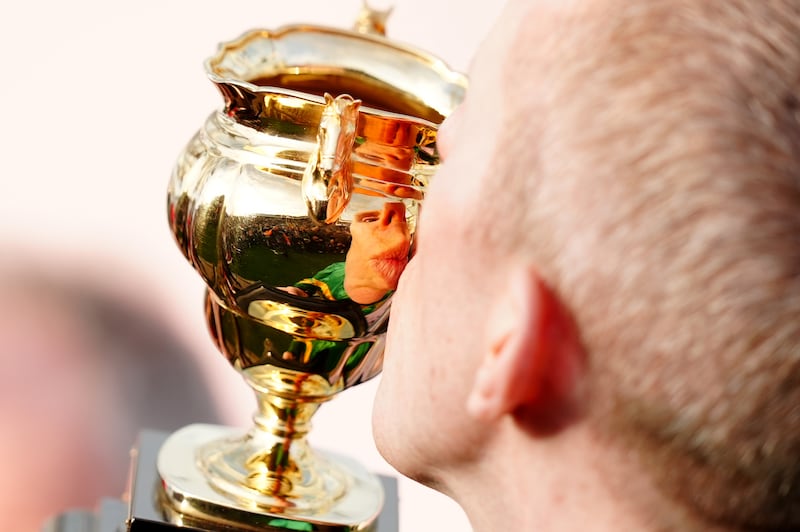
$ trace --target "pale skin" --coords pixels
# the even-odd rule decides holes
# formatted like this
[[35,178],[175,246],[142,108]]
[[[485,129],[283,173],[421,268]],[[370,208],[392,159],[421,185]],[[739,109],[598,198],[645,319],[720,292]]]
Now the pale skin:
[[[475,59],[471,71],[472,82],[466,102],[442,128],[439,140],[445,163],[427,193],[421,220],[417,253],[404,274],[394,300],[383,378],[377,399],[374,421],[379,450],[402,472],[450,495],[463,507],[476,531],[511,530],[643,530],[641,522],[629,511],[619,511],[625,503],[609,498],[594,463],[614,459],[588,444],[588,435],[580,421],[578,400],[583,354],[570,320],[533,267],[512,256],[497,255],[482,233],[470,231],[468,213],[481,213],[486,206],[481,191],[483,180],[492,179],[491,168],[505,111],[491,81],[511,82],[496,57],[503,57],[516,36],[519,4],[508,10]],[[435,413],[405,421],[403,412],[431,411]],[[546,432],[549,438],[530,438],[529,432]],[[443,354],[459,352],[457,364]],[[419,357],[419,352],[444,355]],[[425,378],[435,373],[435,382]]]
[[[626,322],[612,331],[594,324],[613,308],[626,310],[631,316],[646,315],[647,308],[630,310],[614,299],[595,304],[607,278],[625,266],[622,286],[653,266],[632,253],[603,271],[601,249],[642,227],[656,247],[676,236],[680,225],[723,210],[730,202],[709,200],[694,211],[682,204],[719,196],[719,190],[699,188],[681,202],[654,204],[683,213],[648,227],[646,218],[633,220],[602,240],[590,211],[626,212],[647,203],[625,203],[597,183],[600,169],[580,162],[608,157],[602,150],[590,155],[564,149],[613,131],[620,146],[634,153],[647,122],[627,130],[598,128],[591,112],[619,119],[617,108],[575,106],[569,91],[560,92],[561,70],[587,68],[576,43],[593,43],[591,31],[606,31],[607,42],[622,43],[597,54],[614,58],[631,49],[646,57],[647,47],[623,40],[613,29],[624,26],[634,37],[651,33],[632,8],[627,26],[612,16],[622,3],[606,0],[591,2],[511,2],[473,61],[466,101],[441,127],[439,146],[445,162],[427,191],[420,219],[416,254],[406,269],[394,298],[384,368],[372,421],[379,451],[402,473],[451,496],[462,506],[476,532],[501,530],[682,531],[745,530],[753,527],[723,524],[670,496],[639,451],[597,429],[597,367],[606,363],[587,347],[586,337],[601,345],[603,332],[612,344],[634,326]],[[690,373],[714,375],[719,367],[708,327],[691,337],[699,318],[706,308],[734,306],[735,289],[716,302],[705,278],[691,272],[673,282],[694,287],[682,297],[698,306],[678,307],[665,333],[658,314],[639,323],[644,338],[662,331],[665,346],[683,339],[698,352],[684,381],[658,382],[658,368],[671,368],[678,357],[644,359],[639,373],[625,373],[627,359],[619,363],[626,387],[650,393],[662,386],[668,390],[653,401],[657,409],[692,392],[714,398],[713,407],[728,406],[727,379],[692,381]],[[660,101],[643,91],[663,85],[648,80],[660,70],[634,54],[627,71],[609,71],[619,79],[633,79],[631,107]],[[688,236],[700,242],[711,231],[715,244],[735,237],[738,229],[727,230],[727,220],[715,215]],[[746,268],[730,270],[743,261],[731,259],[711,280],[728,277],[750,283]],[[630,180],[606,181],[624,191],[643,180],[625,159],[615,171],[631,171]],[[582,112],[583,126],[562,139],[563,116]],[[541,227],[532,226],[528,212],[537,212],[568,221]],[[750,179],[745,166],[739,182],[718,181],[723,193]],[[681,166],[678,185],[704,187],[705,178],[692,183]],[[530,180],[519,188],[505,189],[497,183],[518,182],[521,173]],[[577,272],[592,278],[599,295],[580,293],[589,285]],[[657,285],[652,292],[672,297],[678,287]],[[686,1],[679,6],[703,11],[709,3]],[[524,69],[514,54],[528,47],[542,52],[523,55]],[[658,159],[649,170],[660,171],[672,161]],[[702,159],[693,151],[699,166],[716,164],[717,158]],[[676,45],[675,62],[681,66],[685,48]],[[733,461],[739,456],[731,452],[710,458]],[[537,241],[528,233],[547,232],[548,240]],[[596,100],[605,104],[614,97],[599,92]],[[657,3],[668,14],[676,2]],[[674,37],[680,39],[686,27],[676,25]],[[703,401],[689,402],[691,408],[706,408]],[[791,398],[777,408],[794,409]],[[709,141],[699,135],[691,148]],[[676,101],[681,102],[687,86],[681,86]],[[587,22],[577,27],[577,11]],[[741,224],[738,210],[729,217]],[[543,247],[525,249],[534,240]],[[723,116],[725,125],[739,117]],[[748,337],[734,329],[732,338]],[[559,34],[561,49],[550,37]],[[736,323],[750,323],[734,313]],[[715,442],[714,451],[729,451]],[[518,116],[533,117],[519,125]],[[553,108],[556,98],[567,103]],[[552,155],[554,144],[564,151]]]

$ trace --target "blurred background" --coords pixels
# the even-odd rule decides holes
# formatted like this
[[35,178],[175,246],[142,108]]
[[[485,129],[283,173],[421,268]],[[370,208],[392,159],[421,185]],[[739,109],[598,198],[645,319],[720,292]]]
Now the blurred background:
[[[222,100],[204,73],[203,62],[219,45],[253,28],[309,23],[350,28],[361,6],[361,0],[226,1],[150,0],[128,3],[83,0],[4,2],[0,9],[0,100],[3,110],[0,131],[0,354],[0,420],[3,434],[0,443],[4,472],[0,477],[0,530],[37,530],[47,516],[75,506],[91,507],[100,496],[119,496],[124,488],[129,449],[141,427],[171,430],[196,421],[248,427],[255,405],[248,387],[213,347],[205,328],[202,307],[203,283],[175,246],[166,221],[166,185],[178,152]],[[390,37],[436,54],[457,70],[466,71],[472,55],[502,6],[498,3],[457,5],[443,0],[372,0],[369,5],[382,9],[395,5],[386,30]],[[316,414],[311,439],[314,446],[352,455],[376,472],[397,475],[375,450],[370,430],[370,410],[379,378],[340,395]],[[400,531],[470,530],[462,511],[447,498],[405,479],[400,479]]]

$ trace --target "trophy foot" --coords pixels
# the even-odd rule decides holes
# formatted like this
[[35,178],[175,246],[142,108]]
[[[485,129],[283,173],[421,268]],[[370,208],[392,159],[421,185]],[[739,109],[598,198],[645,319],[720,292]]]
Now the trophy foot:
[[244,505],[255,506],[264,511],[279,514],[315,515],[328,511],[345,493],[349,484],[347,471],[337,464],[311,451],[303,441],[275,441],[256,429],[243,436],[210,442],[198,450],[198,462],[200,469],[206,472],[207,481],[219,492]]
[[159,500],[164,519],[174,524],[203,527],[207,530],[229,530],[234,526],[241,530],[243,522],[254,530],[306,529],[294,527],[300,523],[311,525],[308,529],[329,532],[347,532],[372,530],[383,505],[384,493],[380,480],[350,458],[328,453],[312,453],[309,449],[293,450],[291,461],[286,450],[277,445],[264,447],[257,434],[249,433],[243,437],[232,428],[210,425],[191,425],[176,432],[168,438],[159,453],[157,467],[162,487]]

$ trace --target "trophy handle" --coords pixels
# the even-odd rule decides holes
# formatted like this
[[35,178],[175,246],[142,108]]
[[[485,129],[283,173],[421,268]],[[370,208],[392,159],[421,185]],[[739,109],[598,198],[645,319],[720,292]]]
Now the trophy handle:
[[317,223],[331,224],[336,222],[349,202],[352,194],[353,182],[350,158],[354,145],[360,102],[345,94],[333,98],[329,93],[325,93],[325,103],[317,135],[317,147],[312,153],[302,179],[302,194],[308,209],[308,216]]

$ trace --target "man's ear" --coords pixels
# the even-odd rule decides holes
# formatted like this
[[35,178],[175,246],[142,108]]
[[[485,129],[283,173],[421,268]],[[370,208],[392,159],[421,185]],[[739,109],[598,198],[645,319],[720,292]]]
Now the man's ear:
[[490,422],[523,409],[535,416],[542,416],[542,423],[552,424],[553,419],[572,407],[583,366],[584,356],[577,330],[571,317],[535,270],[529,267],[521,267],[515,272],[506,288],[499,292],[487,323],[487,344],[484,348],[484,358],[476,373],[475,381],[469,393],[467,406],[469,413],[480,420]]

